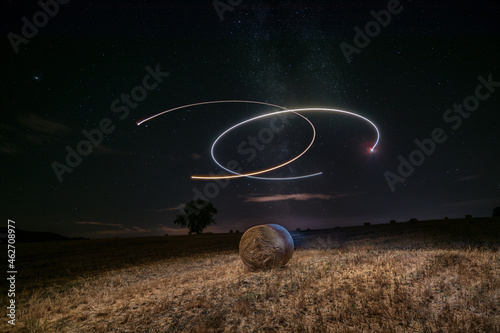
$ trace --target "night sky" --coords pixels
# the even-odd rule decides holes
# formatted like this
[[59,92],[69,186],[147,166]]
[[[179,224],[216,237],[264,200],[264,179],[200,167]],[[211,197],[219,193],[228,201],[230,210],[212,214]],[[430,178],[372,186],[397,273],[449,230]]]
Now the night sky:
[[[181,205],[202,192],[220,212],[214,217],[218,223],[205,231],[226,232],[265,223],[278,223],[289,229],[312,229],[418,219],[491,215],[493,208],[500,205],[500,107],[500,5],[494,1],[363,1],[249,1],[218,1],[219,14],[210,0],[182,1],[62,1],[49,20],[35,0],[3,2],[1,6],[2,45],[0,149],[1,209],[3,221],[15,220],[17,228],[36,231],[52,231],[68,236],[103,237],[184,234],[188,232],[173,223]],[[261,177],[293,177],[322,171],[322,175],[300,180],[273,181],[242,178],[220,181],[191,180],[190,176],[224,171],[213,162],[209,151],[214,140],[227,129],[241,121],[279,109],[255,104],[213,104],[178,110],[137,126],[135,122],[171,108],[193,103],[221,100],[250,100],[275,104],[289,109],[313,107],[336,108],[355,112],[373,121],[380,128],[380,144],[371,152],[377,134],[370,125],[355,117],[325,112],[302,113],[313,123],[318,137],[303,158]],[[222,137],[214,153],[223,165],[234,159],[245,172],[269,168],[293,158],[309,145],[313,128],[301,117],[291,116],[273,123],[284,127],[253,156],[242,143],[270,126],[271,116],[244,125]],[[377,13],[388,8],[394,11],[384,28],[372,22],[369,40],[354,37],[375,19],[371,12]],[[399,166],[401,159],[419,164],[413,170]],[[68,152],[79,149],[87,156],[73,157],[67,161]],[[31,25],[35,19],[40,25],[37,32],[22,25]],[[426,144],[418,153],[415,139]],[[95,145],[87,142],[86,133],[92,134]]]

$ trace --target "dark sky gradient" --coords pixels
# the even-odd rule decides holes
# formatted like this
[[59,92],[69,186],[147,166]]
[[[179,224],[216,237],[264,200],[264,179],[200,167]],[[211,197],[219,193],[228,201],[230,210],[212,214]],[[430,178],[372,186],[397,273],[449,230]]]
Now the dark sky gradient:
[[[11,32],[21,35],[22,17],[31,18],[40,8],[35,1],[13,1],[1,4],[2,56],[0,147],[1,210],[3,220],[14,219],[20,229],[57,232],[69,236],[103,237],[161,235],[187,232],[173,224],[179,205],[193,199],[196,191],[218,188],[211,201],[218,209],[217,224],[206,231],[223,232],[269,222],[281,224],[287,228],[324,228],[399,220],[490,215],[494,207],[500,205],[499,87],[456,129],[442,119],[445,112],[475,92],[479,75],[500,82],[500,5],[493,1],[400,1],[404,9],[348,63],[338,45],[343,42],[353,45],[355,30],[373,19],[369,11],[386,9],[387,1],[243,1],[220,20],[211,1],[70,1],[16,54],[6,35]],[[230,99],[263,101],[290,108],[311,107],[339,108],[356,112],[372,120],[381,129],[381,141],[373,154],[368,149],[375,141],[375,130],[361,120],[336,114],[303,113],[316,126],[317,138],[312,148],[302,158],[278,171],[261,176],[295,176],[322,171],[322,176],[292,181],[267,181],[243,178],[222,182],[223,188],[190,179],[191,175],[222,171],[210,158],[211,143],[225,130],[243,120],[277,109],[249,104],[210,105],[175,111],[137,127],[136,121],[174,107],[198,102]],[[247,172],[273,166],[297,155],[311,140],[311,126],[297,116],[250,163],[236,150],[239,144],[269,125],[270,117],[241,127],[222,139],[216,153],[223,164],[235,158]],[[392,192],[383,174],[387,171],[397,173],[399,154],[407,159],[417,147],[413,141],[428,139],[435,128],[442,128],[448,138]],[[67,145],[74,149],[85,138],[81,131],[97,129],[102,119],[109,119],[114,129],[71,173],[64,173],[61,183],[52,168],[53,162],[65,163]],[[111,103],[142,83],[148,67],[157,67],[170,74],[122,119],[112,111]]]

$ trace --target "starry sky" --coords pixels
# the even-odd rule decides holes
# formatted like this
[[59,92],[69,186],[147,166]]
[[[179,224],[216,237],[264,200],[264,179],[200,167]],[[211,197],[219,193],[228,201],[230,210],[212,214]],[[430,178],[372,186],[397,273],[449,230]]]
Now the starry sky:
[[[289,229],[311,229],[419,219],[489,215],[500,202],[499,148],[500,54],[500,5],[493,1],[249,1],[129,1],[60,1],[56,8],[53,0],[44,15],[37,1],[5,1],[1,5],[2,46],[0,148],[1,211],[3,220],[14,219],[18,228],[92,238],[184,234],[188,231],[172,223],[184,203],[203,195],[218,208],[217,224],[206,229],[212,232],[242,231],[256,224],[277,223]],[[213,104],[177,110],[138,126],[135,122],[179,105],[218,100],[250,100],[275,104],[289,109],[313,107],[334,108],[355,112],[373,121],[380,130],[380,144],[371,152],[377,134],[369,124],[351,116],[322,112],[303,113],[315,127],[317,137],[311,149],[298,160],[262,177],[293,177],[322,171],[321,175],[305,179],[276,181],[242,178],[220,181],[191,180],[192,175],[223,172],[210,157],[211,144],[223,131],[247,119],[278,110],[269,106],[250,104]],[[249,139],[270,126],[270,116],[240,126],[221,139],[214,153],[223,166],[234,159],[245,173],[271,167],[297,156],[310,143],[313,129],[305,119],[293,115],[275,122],[281,129],[254,155],[237,151],[251,148]],[[418,166],[398,166],[411,159]],[[420,149],[415,141],[427,143]],[[375,21],[377,14],[385,27]]]

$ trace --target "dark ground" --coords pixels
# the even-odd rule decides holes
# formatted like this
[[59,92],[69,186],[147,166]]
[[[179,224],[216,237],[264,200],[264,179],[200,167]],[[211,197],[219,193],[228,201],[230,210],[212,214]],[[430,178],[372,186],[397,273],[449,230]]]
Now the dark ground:
[[[63,289],[65,284],[71,284],[81,278],[95,277],[108,271],[129,267],[144,265],[170,258],[210,253],[237,252],[242,233],[229,233],[227,234],[211,234],[134,238],[124,238],[85,240],[69,240],[48,242],[24,243],[16,245],[16,264],[18,271],[18,291],[23,292],[59,284]],[[370,239],[370,245],[382,248],[404,249],[413,248],[483,248],[497,251],[500,247],[500,218],[473,218],[425,221],[420,221],[318,230],[290,231],[297,249],[338,248],[352,246]]]

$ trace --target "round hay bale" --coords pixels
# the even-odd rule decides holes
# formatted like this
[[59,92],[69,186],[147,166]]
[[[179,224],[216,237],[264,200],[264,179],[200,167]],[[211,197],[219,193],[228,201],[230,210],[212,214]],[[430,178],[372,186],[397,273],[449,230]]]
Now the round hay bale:
[[247,230],[243,235],[239,244],[239,254],[244,264],[251,270],[255,270],[266,267],[275,267],[285,265],[292,257],[294,250],[294,242],[289,232],[282,226],[275,224],[267,224],[255,226]]

